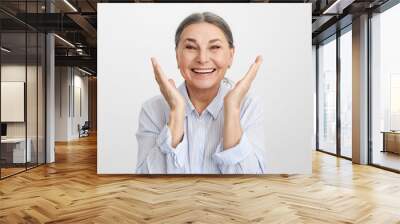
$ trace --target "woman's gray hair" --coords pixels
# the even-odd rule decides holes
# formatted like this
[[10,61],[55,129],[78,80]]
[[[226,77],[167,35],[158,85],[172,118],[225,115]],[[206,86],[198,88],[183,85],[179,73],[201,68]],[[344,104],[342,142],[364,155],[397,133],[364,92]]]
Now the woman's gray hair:
[[217,15],[213,13],[209,12],[203,12],[201,13],[194,13],[190,15],[183,20],[178,27],[176,31],[175,38],[175,48],[177,48],[180,41],[180,37],[183,31],[187,26],[198,23],[204,22],[212,24],[218,27],[224,34],[229,44],[229,48],[234,48],[233,40],[233,36],[231,30],[229,26],[224,19]]

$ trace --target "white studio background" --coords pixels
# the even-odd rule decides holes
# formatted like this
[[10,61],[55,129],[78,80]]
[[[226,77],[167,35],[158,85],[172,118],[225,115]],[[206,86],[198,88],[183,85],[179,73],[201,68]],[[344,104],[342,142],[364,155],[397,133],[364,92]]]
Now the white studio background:
[[137,4],[106,3],[98,5],[98,152],[98,174],[133,174],[136,168],[137,152],[136,132],[138,128],[138,118],[142,103],[153,96],[160,94],[159,89],[154,77],[150,59],[153,56],[157,58],[165,73],[179,85],[183,80],[177,67],[174,46],[174,37],[176,29],[181,21],[191,13],[209,11],[217,14],[226,20],[232,29],[236,50],[233,64],[226,76],[236,82],[243,76],[259,54],[263,56],[264,61],[252,86],[252,92],[263,100],[265,115],[266,166],[268,173],[311,173],[312,144],[314,123],[313,99],[315,78],[312,71],[311,18],[311,4],[224,3],[200,4],[153,4],[149,3]]

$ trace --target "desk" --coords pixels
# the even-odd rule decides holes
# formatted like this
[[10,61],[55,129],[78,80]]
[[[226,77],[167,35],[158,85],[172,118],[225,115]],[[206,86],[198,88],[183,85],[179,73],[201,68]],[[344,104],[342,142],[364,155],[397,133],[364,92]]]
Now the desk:
[[[4,139],[1,139],[2,150],[1,155],[6,161],[6,162],[13,163],[20,163],[31,162],[31,146],[32,142],[30,138],[27,139],[28,144],[27,145],[26,155],[25,152],[25,138],[8,138]],[[24,160],[27,159],[27,161]]]
[[400,154],[400,132],[388,131],[384,131],[383,134],[383,152],[390,152]]

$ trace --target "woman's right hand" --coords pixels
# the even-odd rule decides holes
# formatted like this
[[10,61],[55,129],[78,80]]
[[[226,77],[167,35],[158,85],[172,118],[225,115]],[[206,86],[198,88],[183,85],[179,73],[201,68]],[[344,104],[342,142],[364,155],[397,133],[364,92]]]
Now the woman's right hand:
[[159,86],[161,92],[168,104],[170,108],[170,113],[168,125],[171,131],[172,139],[172,147],[175,148],[181,142],[184,132],[185,103],[185,99],[183,97],[179,92],[173,80],[167,78],[155,58],[151,58],[151,60],[153,67],[155,78]]
[[168,79],[162,70],[161,66],[158,63],[155,58],[151,58],[152,63],[154,72],[155,78],[159,86],[161,92],[168,104],[171,110],[171,111],[184,110],[185,105],[185,101],[183,97],[179,92],[175,85],[174,81],[172,79]]

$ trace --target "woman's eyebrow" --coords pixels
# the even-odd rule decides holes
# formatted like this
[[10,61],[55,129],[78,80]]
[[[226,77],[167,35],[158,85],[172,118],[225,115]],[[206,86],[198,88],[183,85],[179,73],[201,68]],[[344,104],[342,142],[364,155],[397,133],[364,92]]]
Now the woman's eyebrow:
[[[191,38],[186,38],[185,41],[187,41],[197,43],[197,41],[195,39]],[[210,43],[214,43],[215,42],[222,41],[220,39],[216,38],[217,39],[213,39],[208,42]]]
[[213,43],[218,41],[222,41],[221,40],[217,38],[218,39],[213,39],[209,41],[209,43]]
[[191,38],[186,38],[185,41],[187,41],[197,43],[195,39]]

